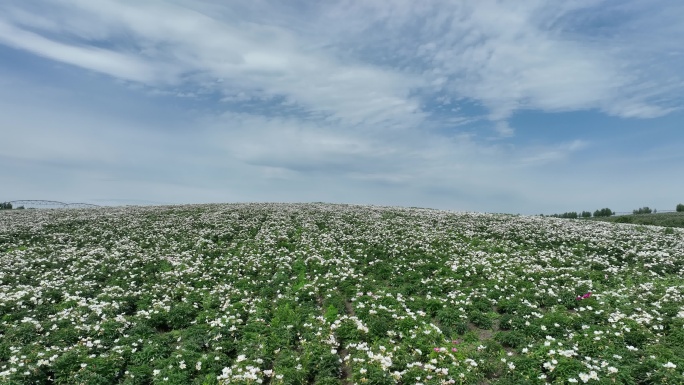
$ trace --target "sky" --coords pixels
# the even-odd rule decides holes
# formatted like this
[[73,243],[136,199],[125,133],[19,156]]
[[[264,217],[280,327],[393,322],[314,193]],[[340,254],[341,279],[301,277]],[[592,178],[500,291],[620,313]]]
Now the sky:
[[39,199],[107,205],[245,202],[321,202],[424,207],[462,211],[547,214],[607,208],[624,213],[643,206],[669,211],[684,200],[684,22],[684,2],[671,0],[469,1],[336,1],[78,0],[5,0],[0,3],[0,201]]

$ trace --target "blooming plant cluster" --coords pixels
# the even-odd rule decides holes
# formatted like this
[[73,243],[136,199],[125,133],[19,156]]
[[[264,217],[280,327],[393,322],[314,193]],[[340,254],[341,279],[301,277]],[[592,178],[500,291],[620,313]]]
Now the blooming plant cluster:
[[235,204],[57,210],[29,210],[0,212],[0,384],[321,384],[684,384],[684,230],[549,218],[380,207],[315,204]]
[[592,293],[590,292],[588,292],[580,296],[577,296],[576,299],[577,301],[585,299],[590,298]]

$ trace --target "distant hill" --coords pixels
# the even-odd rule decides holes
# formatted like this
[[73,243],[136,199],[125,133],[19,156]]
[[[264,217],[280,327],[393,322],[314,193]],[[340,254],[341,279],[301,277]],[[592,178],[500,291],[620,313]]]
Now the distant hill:
[[587,220],[610,222],[617,223],[628,223],[644,225],[651,225],[667,227],[684,227],[684,212],[669,212],[667,213],[637,214],[621,215],[606,217],[602,217],[588,218]]

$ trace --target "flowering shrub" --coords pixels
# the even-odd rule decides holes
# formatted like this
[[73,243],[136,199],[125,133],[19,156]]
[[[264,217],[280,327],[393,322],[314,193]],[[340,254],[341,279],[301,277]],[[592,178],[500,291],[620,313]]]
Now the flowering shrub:
[[236,204],[159,207],[5,211],[0,214],[0,384],[86,383],[91,384],[342,384],[347,383],[390,384],[543,384],[547,383],[632,384],[684,383],[684,230],[548,218],[341,205]]

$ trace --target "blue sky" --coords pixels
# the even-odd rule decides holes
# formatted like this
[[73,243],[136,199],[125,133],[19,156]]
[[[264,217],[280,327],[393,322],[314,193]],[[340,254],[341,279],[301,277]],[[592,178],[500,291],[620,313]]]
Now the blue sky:
[[0,3],[0,163],[3,167],[2,200],[43,199],[101,204],[240,202],[332,202],[429,207],[455,210],[532,214],[609,208],[625,212],[643,206],[669,211],[684,200],[684,66],[684,3],[664,0],[644,1],[385,1],[135,1],[89,0],[49,1],[8,0]]

